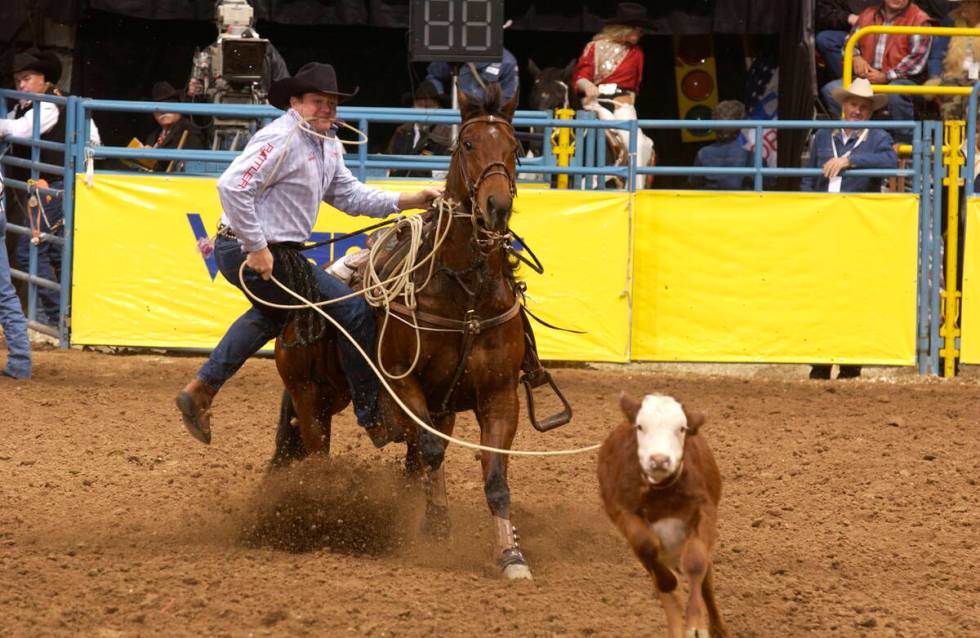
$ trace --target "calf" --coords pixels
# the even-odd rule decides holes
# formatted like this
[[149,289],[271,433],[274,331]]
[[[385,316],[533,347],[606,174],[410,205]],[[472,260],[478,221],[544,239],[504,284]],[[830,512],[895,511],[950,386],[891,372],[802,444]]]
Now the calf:
[[[669,638],[722,638],[729,634],[718,609],[713,590],[711,552],[717,537],[717,507],[721,493],[721,478],[713,456],[704,438],[697,433],[704,420],[703,414],[688,411],[672,397],[654,394],[646,395],[640,403],[623,393],[619,404],[628,421],[613,430],[601,447],[598,458],[598,476],[601,495],[606,511],[654,580],[666,617]],[[677,588],[677,574],[688,577],[690,593],[685,612]]]

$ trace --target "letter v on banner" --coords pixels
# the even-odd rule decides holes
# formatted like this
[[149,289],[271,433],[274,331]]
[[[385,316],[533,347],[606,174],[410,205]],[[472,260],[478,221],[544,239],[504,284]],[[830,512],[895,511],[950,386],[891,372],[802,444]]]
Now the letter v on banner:
[[[199,213],[187,213],[187,218],[190,225],[196,241],[207,240],[209,236]],[[202,255],[211,280],[214,281],[218,271],[216,260],[213,253],[206,256]]]

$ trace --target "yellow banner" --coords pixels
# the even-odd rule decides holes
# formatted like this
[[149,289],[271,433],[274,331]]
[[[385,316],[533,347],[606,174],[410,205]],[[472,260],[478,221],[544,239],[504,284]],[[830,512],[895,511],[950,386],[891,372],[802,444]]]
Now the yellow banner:
[[960,361],[965,364],[980,364],[980,258],[980,198],[972,198],[967,201],[965,229],[966,234],[964,251],[961,318]]
[[635,360],[678,361],[837,363],[913,365],[915,361],[917,230],[918,199],[912,195],[842,195],[786,193],[731,193],[648,191],[636,194],[635,207],[634,286],[632,356]]
[[[72,318],[72,344],[211,349],[248,305],[242,293],[223,280],[212,257],[205,259],[197,250],[197,241],[213,233],[221,213],[214,179],[155,175],[97,175],[91,188],[80,177],[76,191]],[[625,361],[628,336],[628,226],[627,199],[623,194],[560,192],[523,188],[515,203],[513,226],[545,264],[545,274],[538,275],[523,267],[521,274],[528,283],[529,308],[542,319],[565,327],[587,331],[586,335],[574,335],[536,326],[540,354],[545,358],[570,360]],[[312,240],[317,241],[366,226],[378,220],[350,216],[323,204]],[[363,236],[306,253],[319,264],[363,245]],[[415,190],[419,184],[388,182],[373,185],[393,190]]]

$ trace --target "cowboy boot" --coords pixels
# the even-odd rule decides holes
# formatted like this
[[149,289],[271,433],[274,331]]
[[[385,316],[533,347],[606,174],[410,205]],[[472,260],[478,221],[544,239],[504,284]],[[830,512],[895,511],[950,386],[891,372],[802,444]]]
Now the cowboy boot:
[[199,379],[195,378],[177,395],[176,402],[182,416],[183,423],[192,436],[203,443],[209,444],[211,440],[210,416],[210,406],[217,391]]

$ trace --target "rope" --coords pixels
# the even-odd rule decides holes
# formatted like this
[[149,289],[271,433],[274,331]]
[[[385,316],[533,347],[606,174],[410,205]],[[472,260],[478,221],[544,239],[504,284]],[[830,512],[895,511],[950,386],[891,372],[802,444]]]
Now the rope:
[[[596,451],[602,444],[596,444],[579,448],[540,451],[504,449],[473,443],[445,434],[426,423],[413,412],[401,399],[381,373],[370,357],[350,334],[334,319],[313,303],[284,285],[273,276],[270,277],[272,281],[291,296],[302,302],[303,305],[319,313],[338,329],[340,333],[351,342],[373,371],[382,385],[396,403],[412,421],[425,430],[441,439],[469,449],[514,456],[565,456]],[[245,261],[239,269],[240,282],[245,293],[256,302],[271,307],[280,307],[282,306],[264,301],[250,291],[244,279]]]

